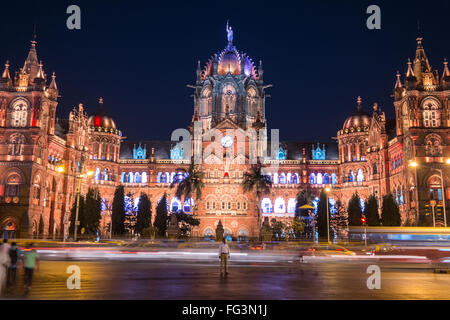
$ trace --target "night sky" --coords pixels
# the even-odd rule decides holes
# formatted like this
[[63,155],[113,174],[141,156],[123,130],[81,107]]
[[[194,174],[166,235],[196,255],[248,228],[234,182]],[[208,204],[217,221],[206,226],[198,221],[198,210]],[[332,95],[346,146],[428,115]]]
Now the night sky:
[[[229,20],[234,32],[234,43],[238,50],[246,52],[255,62],[263,61],[265,83],[274,85],[266,91],[271,97],[266,100],[266,112],[269,128],[280,128],[280,140],[315,141],[329,141],[342,126],[345,118],[356,109],[356,97],[362,96],[364,109],[369,112],[376,101],[389,116],[393,116],[392,93],[397,69],[404,75],[408,57],[414,58],[419,19],[425,49],[432,66],[438,69],[441,77],[443,59],[450,56],[448,15],[450,11],[450,1],[288,1],[210,1],[206,2],[152,1],[26,1],[2,3],[0,14],[0,60],[2,65],[9,58],[12,72],[23,66],[33,35],[33,25],[37,24],[38,58],[43,60],[44,69],[48,76],[55,70],[61,96],[58,108],[58,117],[68,117],[68,111],[82,102],[90,113],[96,111],[98,98],[103,96],[106,111],[113,117],[124,136],[134,140],[169,140],[173,129],[188,126],[193,112],[193,90],[185,86],[194,83],[197,60],[204,62],[226,46],[226,21]],[[66,7],[72,4],[80,5],[82,14],[81,30],[67,30],[66,25]],[[375,3],[381,7],[381,30],[368,30],[366,26],[366,7]]]

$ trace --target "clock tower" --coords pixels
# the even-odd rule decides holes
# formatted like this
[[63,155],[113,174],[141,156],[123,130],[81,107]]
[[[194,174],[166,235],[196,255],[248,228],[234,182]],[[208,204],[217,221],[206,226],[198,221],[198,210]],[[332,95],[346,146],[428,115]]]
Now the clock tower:
[[233,44],[233,31],[229,26],[227,30],[227,45],[223,50],[213,55],[202,68],[199,61],[196,74],[196,84],[189,87],[194,88],[194,114],[190,128],[194,136],[193,145],[193,154],[205,175],[204,198],[198,201],[195,212],[200,219],[199,234],[205,234],[205,230],[210,229],[214,230],[220,220],[226,233],[236,233],[236,230],[245,230],[248,234],[257,234],[256,204],[253,194],[244,194],[241,187],[243,175],[256,160],[258,153],[257,141],[260,130],[266,128],[265,111],[265,89],[270,86],[264,85],[262,61],[257,68],[249,56],[236,48]]

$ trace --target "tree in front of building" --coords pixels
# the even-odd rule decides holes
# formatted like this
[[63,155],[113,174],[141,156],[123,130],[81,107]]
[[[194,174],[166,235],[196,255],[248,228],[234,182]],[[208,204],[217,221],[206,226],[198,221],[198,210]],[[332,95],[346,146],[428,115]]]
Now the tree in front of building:
[[116,189],[114,195],[112,206],[112,213],[111,217],[112,225],[112,235],[123,235],[125,232],[125,214],[124,191],[124,185],[119,185]]
[[337,212],[335,214],[331,214],[330,217],[330,227],[334,234],[336,234],[337,238],[345,240],[348,236],[348,213],[346,209],[340,200],[336,201]]
[[[80,194],[79,197],[78,222],[79,220],[80,222],[77,228],[77,235],[81,235],[81,224],[83,220],[84,222],[84,215],[85,209],[84,211],[85,202],[85,198],[84,196]],[[77,198],[76,196],[72,207],[71,210],[70,222],[69,233],[71,237],[74,235],[75,221],[76,217],[77,203]]]
[[172,188],[176,185],[177,187],[175,193],[175,195],[178,199],[183,200],[183,204],[188,200],[192,211],[194,209],[191,200],[194,193],[196,201],[201,199],[202,190],[204,186],[203,180],[204,174],[198,167],[194,165],[192,160],[188,170],[181,168],[177,169],[178,174],[174,176],[174,179],[171,183],[170,187]]
[[44,223],[42,215],[40,215],[39,223],[38,228],[39,236],[40,238],[44,238]]
[[300,238],[303,233],[304,233],[305,229],[305,224],[301,221],[299,217],[294,217],[292,224],[292,230],[296,238]]
[[270,194],[270,189],[272,185],[272,181],[270,176],[265,174],[264,173],[260,164],[258,164],[251,167],[249,171],[244,173],[244,176],[242,184],[243,191],[246,193],[255,192],[256,194],[258,213],[257,211],[258,223],[258,228],[261,228],[261,207],[260,209],[261,201],[261,196],[264,194]]
[[327,205],[328,197],[325,190],[323,188],[320,194],[317,212],[317,227],[319,238],[328,238],[329,217],[326,217],[330,214],[327,211]]
[[164,237],[166,236],[167,224],[168,215],[168,211],[167,196],[165,192],[163,196],[157,205],[156,210],[156,214],[154,224],[154,226],[157,230],[158,235]]
[[400,226],[401,224],[401,218],[398,206],[394,199],[393,195],[390,193],[382,197],[383,198],[381,220],[383,226]]
[[379,226],[380,224],[380,220],[378,210],[379,210],[378,206],[378,202],[374,194],[371,194],[368,199],[365,206],[365,211],[364,211],[368,227],[369,226]]
[[137,219],[135,227],[135,232],[141,234],[143,230],[149,228],[151,225],[151,219],[152,215],[151,202],[148,197],[146,193],[141,193],[137,211]]
[[193,228],[194,227],[199,225],[200,224],[200,220],[196,218],[194,218],[191,214],[187,214],[181,211],[170,213],[175,215],[178,222],[179,229],[180,235],[183,238],[189,237]]
[[81,226],[85,230],[85,234],[95,235],[99,229],[101,217],[101,199],[99,194],[98,189],[89,188],[88,192],[86,195],[85,203],[83,209],[82,220],[80,220]]
[[362,211],[360,199],[357,193],[354,193],[349,201],[348,208],[348,214],[349,226],[361,226]]

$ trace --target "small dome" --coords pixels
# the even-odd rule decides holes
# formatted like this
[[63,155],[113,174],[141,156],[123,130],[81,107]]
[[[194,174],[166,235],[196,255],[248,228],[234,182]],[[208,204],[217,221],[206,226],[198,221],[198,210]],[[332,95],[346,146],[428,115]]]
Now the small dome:
[[345,120],[343,128],[344,130],[347,129],[361,127],[365,127],[369,126],[370,122],[370,117],[367,113],[360,109],[359,108],[356,112]]
[[88,117],[88,126],[93,127],[100,127],[108,129],[117,129],[114,120],[104,112],[103,107],[103,99],[101,98],[100,97],[98,110]]

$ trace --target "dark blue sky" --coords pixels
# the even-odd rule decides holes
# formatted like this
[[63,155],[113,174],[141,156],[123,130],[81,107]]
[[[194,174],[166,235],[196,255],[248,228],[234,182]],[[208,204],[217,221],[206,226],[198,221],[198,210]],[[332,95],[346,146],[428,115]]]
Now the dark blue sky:
[[[446,18],[450,11],[450,1],[288,1],[197,1],[189,2],[167,1],[72,1],[30,1],[2,4],[0,15],[0,61],[10,60],[12,71],[22,67],[36,22],[38,38],[38,57],[43,60],[45,72],[49,75],[55,70],[61,95],[58,111],[58,117],[67,117],[69,111],[80,102],[86,105],[88,112],[94,112],[100,95],[104,98],[105,108],[113,117],[125,136],[131,139],[169,139],[173,129],[187,126],[191,119],[193,110],[192,90],[185,86],[195,82],[196,61],[201,59],[202,65],[214,53],[224,48],[226,44],[225,24],[228,18],[234,31],[234,43],[238,49],[246,52],[255,62],[263,60],[265,82],[274,86],[266,91],[271,97],[266,100],[266,110],[269,127],[280,128],[280,139],[306,141],[329,140],[342,125],[346,117],[356,109],[356,96],[362,96],[365,110],[370,112],[373,102],[378,102],[389,116],[393,116],[392,94],[396,69],[405,74],[407,57],[413,57],[415,52],[418,20],[421,26],[425,49],[432,66],[442,72],[442,62],[450,53],[449,33],[450,27]],[[82,30],[75,31],[66,29],[66,7],[71,4],[80,5],[82,13]],[[376,3],[381,7],[382,30],[367,30],[366,25],[366,7]]]

